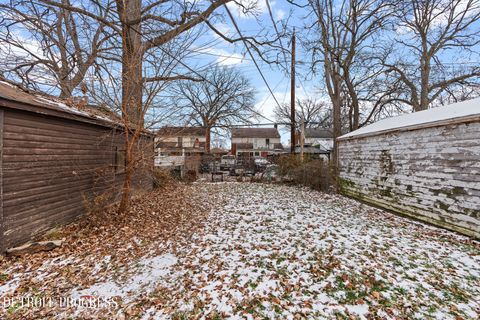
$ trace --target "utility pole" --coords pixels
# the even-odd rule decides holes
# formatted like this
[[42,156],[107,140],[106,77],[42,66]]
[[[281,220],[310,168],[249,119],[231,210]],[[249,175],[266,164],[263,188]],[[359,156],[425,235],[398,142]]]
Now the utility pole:
[[294,154],[295,152],[295,29],[293,29],[292,39],[291,50],[291,153]]
[[301,119],[300,128],[300,149],[300,156],[302,162],[304,159],[304,154],[305,128],[304,116],[302,115]]

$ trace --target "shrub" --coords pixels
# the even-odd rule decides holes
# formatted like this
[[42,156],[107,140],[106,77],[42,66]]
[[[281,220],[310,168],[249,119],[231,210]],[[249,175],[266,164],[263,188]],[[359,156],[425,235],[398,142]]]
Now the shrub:
[[307,186],[313,189],[328,192],[332,191],[333,181],[333,169],[327,160],[319,159],[309,159],[307,158],[302,161],[299,155],[284,155],[278,159],[277,163],[278,167],[278,173],[284,182],[290,182],[294,184]]
[[160,188],[172,183],[173,183],[174,178],[172,174],[171,170],[169,170],[161,168],[154,168],[153,172],[152,173],[153,184],[154,188]]
[[197,171],[193,170],[187,170],[184,175],[183,180],[184,181],[188,183],[193,182],[197,180]]

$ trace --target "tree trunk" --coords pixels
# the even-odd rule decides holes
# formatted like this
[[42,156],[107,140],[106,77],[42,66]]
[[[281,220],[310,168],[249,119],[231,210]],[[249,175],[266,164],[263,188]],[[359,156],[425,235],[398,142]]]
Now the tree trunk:
[[61,99],[66,99],[72,96],[73,90],[73,88],[69,87],[70,86],[60,84],[61,88],[60,89],[61,91],[59,97]]
[[125,21],[127,21],[123,26],[122,31],[123,50],[122,59],[122,109],[123,115],[133,126],[138,127],[143,126],[142,99],[143,84],[142,81],[142,69],[143,51],[140,24],[131,25],[128,21],[135,20],[139,21],[141,16],[141,0],[127,0],[125,4]]
[[122,29],[122,43],[123,47],[122,60],[122,115],[125,128],[125,158],[126,162],[125,167],[125,178],[122,190],[122,197],[119,210],[123,212],[128,210],[130,203],[131,184],[134,172],[135,149],[134,147],[137,142],[139,133],[143,128],[142,93],[143,93],[142,68],[143,51],[140,24],[133,25],[128,22],[133,20],[140,21],[141,13],[141,0],[126,0],[125,6]]
[[205,150],[207,154],[210,154],[210,150],[211,150],[210,146],[211,142],[211,126],[207,125],[206,127],[205,140],[206,138],[205,146]]
[[415,111],[418,111],[427,110],[429,106],[429,84],[430,68],[431,70],[430,64],[430,60],[427,54],[425,52],[421,59],[421,85],[420,100],[418,105],[416,106]]
[[126,161],[125,174],[124,181],[122,189],[122,193],[121,200],[119,208],[119,212],[125,213],[128,210],[130,205],[130,201],[131,185],[133,177],[133,172],[132,159],[128,159],[130,158],[130,152],[126,150]]

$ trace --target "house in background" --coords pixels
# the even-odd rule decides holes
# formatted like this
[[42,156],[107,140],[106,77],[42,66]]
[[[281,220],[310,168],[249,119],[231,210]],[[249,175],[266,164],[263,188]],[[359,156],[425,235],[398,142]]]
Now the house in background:
[[[305,131],[304,144],[304,148],[303,150],[304,154],[307,154],[314,158],[320,158],[329,159],[329,156],[334,147],[333,131],[332,129],[312,128],[306,128]],[[301,148],[300,148],[299,135],[296,146],[296,152],[299,153]]]
[[192,159],[200,158],[205,152],[205,144],[206,140],[205,136],[206,132],[205,128],[199,127],[163,127],[157,131],[155,139],[155,166],[159,167],[182,168]]
[[271,128],[233,128],[231,131],[231,154],[238,156],[261,157],[266,157],[274,154],[283,153],[283,147],[280,141],[280,135],[276,127]]

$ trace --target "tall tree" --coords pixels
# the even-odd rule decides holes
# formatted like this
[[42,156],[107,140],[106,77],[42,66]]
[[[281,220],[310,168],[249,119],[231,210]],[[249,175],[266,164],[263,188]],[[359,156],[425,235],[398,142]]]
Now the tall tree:
[[398,3],[396,11],[396,46],[390,48],[383,62],[391,74],[403,87],[403,95],[398,99],[412,107],[415,112],[427,109],[438,98],[445,92],[453,93],[465,91],[460,87],[478,86],[480,78],[480,66],[478,62],[480,55],[480,0],[405,0]]
[[369,72],[362,71],[358,72],[359,66],[374,61],[368,57],[372,47],[373,36],[383,29],[384,22],[391,13],[391,7],[388,1],[382,0],[344,0],[340,1],[328,0],[309,0],[308,4],[314,14],[315,26],[319,36],[309,43],[313,59],[313,69],[317,70],[317,65],[322,65],[323,78],[327,92],[331,100],[333,111],[333,121],[334,145],[333,160],[337,160],[336,138],[342,134],[342,107],[347,105],[351,111],[352,118],[351,131],[359,128],[361,100],[358,86],[374,79],[374,75],[378,75],[382,72],[375,69],[373,65],[368,65]]
[[[325,128],[331,128],[331,117],[330,106],[323,102],[308,98],[306,99],[297,99],[296,106],[296,113],[295,117],[297,120],[297,131],[300,127],[300,119],[304,119],[304,124],[306,128],[316,128],[320,127]],[[291,112],[289,104],[283,104],[275,107],[274,112],[276,121],[282,123],[291,123]]]
[[[107,28],[96,20],[59,7],[42,4],[32,1],[12,0],[8,3],[0,3],[1,16],[0,23],[0,71],[6,76],[22,82],[25,86],[39,89],[39,83],[44,88],[51,87],[58,89],[58,95],[62,98],[70,97],[75,89],[83,82],[88,70],[97,62],[97,58],[111,49],[109,42],[111,34]],[[111,11],[112,7],[109,3],[104,7],[96,3],[92,3],[90,10],[104,20]],[[64,0],[63,3],[69,4],[69,0]]]
[[[122,85],[121,104],[122,116],[124,123],[129,123],[131,130],[126,130],[125,136],[126,144],[125,158],[127,163],[120,210],[124,211],[129,205],[130,198],[129,196],[134,167],[129,165],[133,162],[136,143],[138,139],[137,133],[130,136],[130,132],[139,132],[143,130],[146,111],[146,107],[143,103],[144,93],[144,84],[147,80],[152,81],[166,81],[182,79],[193,79],[187,75],[168,75],[146,79],[143,74],[143,63],[145,55],[153,50],[162,50],[180,36],[186,35],[199,25],[205,22],[215,33],[220,34],[210,21],[216,10],[230,2],[234,2],[248,11],[251,7],[249,3],[245,5],[242,1],[226,0],[195,1],[149,0],[117,0],[113,1],[115,13],[105,17],[101,16],[90,10],[91,3],[100,3],[96,0],[88,0],[72,4],[64,0],[37,0],[43,3],[83,15],[96,20],[112,30],[119,36],[121,44]],[[240,37],[231,39],[222,34],[222,38],[230,42],[242,41],[255,47],[261,43],[253,37]]]
[[240,72],[232,68],[223,67],[217,66],[203,76],[205,80],[201,82],[183,81],[178,83],[173,90],[175,103],[179,111],[186,116],[188,122],[206,128],[206,140],[205,149],[208,154],[210,151],[211,130],[215,126],[229,126],[236,123],[249,123],[255,115],[254,107],[255,97],[255,92],[248,79],[243,76]]

